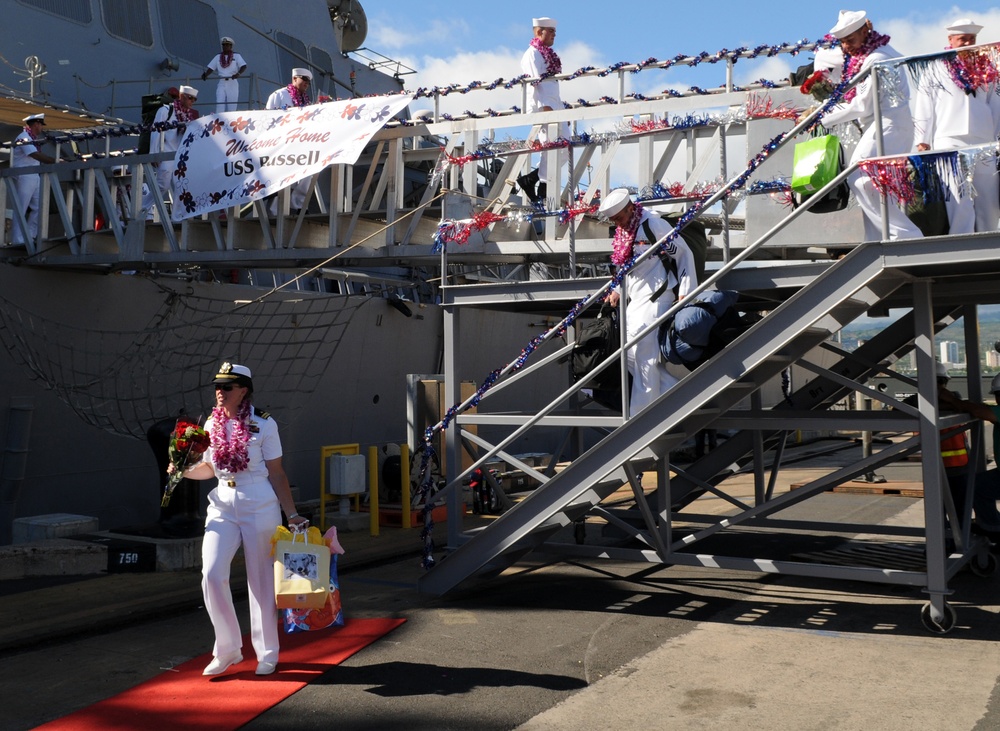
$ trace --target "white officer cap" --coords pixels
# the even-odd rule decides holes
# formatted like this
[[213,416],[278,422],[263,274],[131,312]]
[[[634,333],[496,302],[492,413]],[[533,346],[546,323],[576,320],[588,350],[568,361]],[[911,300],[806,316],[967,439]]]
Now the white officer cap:
[[962,18],[956,20],[946,28],[949,35],[963,35],[967,34],[976,35],[983,29],[982,25],[975,23],[971,18]]
[[312,72],[306,68],[292,68],[292,77],[304,77],[312,80],[313,76]]
[[557,21],[555,19],[547,17],[543,17],[539,18],[533,18],[532,23],[534,27],[549,28],[556,29],[557,25]]
[[602,198],[599,209],[599,214],[604,217],[608,218],[622,211],[630,200],[630,194],[627,188],[618,188],[611,191],[606,197]]
[[29,115],[22,120],[26,125],[35,122],[39,122],[43,125],[47,124],[44,122],[45,114],[43,113],[39,113],[37,114]]
[[223,36],[220,40],[220,44],[227,44],[234,45],[234,42],[232,38],[227,36]]
[[861,28],[867,20],[867,16],[866,11],[841,10],[837,24],[830,30],[830,34],[839,39],[841,39],[847,36]]
[[185,94],[197,98],[198,94],[198,90],[192,86],[181,85],[178,90],[179,94]]
[[222,385],[229,383],[247,387],[253,389],[251,370],[246,366],[223,361],[218,372],[213,380],[213,384]]

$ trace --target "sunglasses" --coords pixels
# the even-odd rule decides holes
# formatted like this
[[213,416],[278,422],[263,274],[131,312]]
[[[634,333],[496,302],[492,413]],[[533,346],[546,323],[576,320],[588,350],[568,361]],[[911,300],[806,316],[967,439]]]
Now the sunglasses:
[[235,388],[235,384],[216,384],[214,389],[218,391],[220,390],[226,392],[231,392]]

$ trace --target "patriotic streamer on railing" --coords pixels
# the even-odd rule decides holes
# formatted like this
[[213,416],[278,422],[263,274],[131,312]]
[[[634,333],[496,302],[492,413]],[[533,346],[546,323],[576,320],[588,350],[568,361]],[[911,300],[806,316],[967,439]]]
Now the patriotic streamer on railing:
[[869,177],[877,190],[898,205],[906,207],[917,200],[926,203],[946,200],[950,196],[949,183],[957,190],[960,197],[974,197],[976,193],[972,181],[976,166],[980,164],[996,164],[998,152],[997,143],[970,149],[863,161],[858,165]]
[[483,230],[495,223],[504,222],[518,227],[522,224],[548,217],[556,217],[560,225],[565,225],[573,219],[586,214],[595,214],[600,206],[596,201],[589,204],[578,202],[571,205],[562,207],[553,211],[544,210],[540,208],[528,209],[521,209],[505,214],[499,214],[488,211],[478,213],[470,219],[442,220],[434,236],[433,254],[439,252],[448,244],[453,243],[460,245],[466,244],[472,234]]
[[685,130],[699,127],[722,126],[745,122],[751,119],[768,118],[794,120],[802,111],[787,103],[775,105],[769,96],[752,94],[744,105],[723,113],[707,113],[642,120],[632,118],[620,121],[610,131],[598,132],[584,132],[567,139],[561,137],[544,144],[537,140],[513,139],[502,141],[484,141],[475,151],[462,155],[443,154],[431,177],[432,186],[440,180],[446,168],[521,153],[538,153],[560,148],[612,143],[629,136],[672,129]]
[[491,90],[501,87],[511,89],[524,82],[536,84],[545,78],[554,78],[560,80],[571,80],[587,75],[595,75],[601,78],[606,77],[623,69],[627,69],[631,75],[650,68],[665,70],[675,66],[687,66],[694,67],[704,63],[714,64],[723,61],[731,61],[735,63],[742,59],[753,59],[761,56],[772,57],[784,52],[794,56],[805,50],[813,50],[818,47],[829,45],[825,39],[817,42],[802,39],[793,44],[761,45],[754,48],[742,47],[731,50],[725,48],[713,54],[704,51],[692,56],[682,54],[662,61],[652,57],[637,63],[621,61],[602,69],[586,66],[568,74],[548,75],[536,79],[524,74],[506,80],[499,78],[488,84],[481,81],[472,81],[465,85],[453,84],[428,88],[420,87],[413,94],[414,98],[431,98],[456,94],[465,94],[481,89]]
[[[519,228],[523,224],[549,217],[556,217],[561,226],[580,216],[596,214],[599,208],[600,190],[592,203],[586,204],[580,202],[551,211],[542,209],[540,204],[530,209],[518,209],[506,214],[483,211],[468,219],[446,219],[441,221],[433,238],[434,245],[431,253],[438,253],[448,244],[466,245],[472,234],[483,230],[495,223],[502,222]],[[683,183],[665,183],[658,181],[639,189],[633,186],[626,186],[640,203],[654,203],[672,200],[696,201],[706,199],[722,188],[725,183],[721,178],[713,181],[703,181],[686,190]],[[778,178],[770,181],[756,181],[743,191],[733,191],[729,197],[733,200],[739,201],[750,195],[771,195],[783,206],[792,207],[788,178]]]

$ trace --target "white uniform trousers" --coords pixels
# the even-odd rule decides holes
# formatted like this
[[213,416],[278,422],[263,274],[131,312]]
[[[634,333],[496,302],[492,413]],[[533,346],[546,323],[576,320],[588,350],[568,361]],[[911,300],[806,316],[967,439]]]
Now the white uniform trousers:
[[[882,239],[882,225],[881,196],[867,175],[859,170],[848,176],[848,182],[853,190],[864,215],[865,241],[877,241]],[[900,155],[910,152],[913,136],[912,125],[894,123],[891,117],[884,116],[885,123],[883,129],[884,151],[885,155]],[[894,201],[890,199],[887,206],[889,235],[890,240],[914,238],[922,237],[922,233],[917,225],[910,220]],[[871,124],[864,132],[851,157],[851,163],[878,156],[875,125]]]
[[[546,183],[548,188],[546,195],[553,198],[562,192],[555,190],[554,186],[560,184],[560,175],[566,165],[569,157],[567,148],[560,148],[557,153],[558,167],[554,174],[550,176],[548,168],[548,152],[542,151],[538,168],[539,180]],[[569,141],[571,134],[570,125],[566,122],[560,122],[559,127],[559,136]],[[540,129],[537,139],[540,144],[548,144],[549,138],[546,124]]]
[[[672,375],[660,361],[660,352],[656,328],[627,351],[627,367],[632,376],[632,383],[629,413],[636,414],[676,384],[678,380]],[[645,326],[667,310],[674,302],[674,292],[667,288],[656,301],[642,300],[630,300],[627,305],[626,316],[626,332],[629,340]],[[663,266],[654,256],[651,261],[644,262],[637,268],[651,264],[657,267]]]
[[215,657],[230,655],[242,649],[242,636],[229,585],[231,563],[239,546],[243,545],[249,594],[251,638],[258,662],[278,662],[279,641],[270,540],[281,521],[280,506],[268,480],[240,483],[238,475],[236,488],[220,484],[210,494],[202,549],[203,575],[202,585],[206,608],[215,631],[216,641],[212,652]]
[[224,79],[220,78],[216,91],[216,113],[223,113],[229,111],[236,111],[239,94],[239,85],[237,79]]
[[40,197],[40,187],[41,179],[38,174],[22,175],[16,177],[16,186],[22,214],[27,214],[28,233],[26,238],[15,216],[12,243],[25,244],[36,240],[38,232]]
[[[1000,219],[1000,188],[997,174],[996,161],[992,158],[979,161],[973,172],[974,197],[967,195],[963,198],[959,194],[959,181],[948,179],[950,198],[945,203],[948,215],[950,234],[959,234],[997,230]],[[957,139],[935,139],[935,149],[940,151],[964,147],[972,143]]]
[[[175,169],[175,163],[171,160],[160,162],[156,170],[156,183],[166,204],[172,202],[172,189],[173,173]],[[152,211],[154,204],[153,197],[147,185],[142,197],[142,208],[146,211]]]

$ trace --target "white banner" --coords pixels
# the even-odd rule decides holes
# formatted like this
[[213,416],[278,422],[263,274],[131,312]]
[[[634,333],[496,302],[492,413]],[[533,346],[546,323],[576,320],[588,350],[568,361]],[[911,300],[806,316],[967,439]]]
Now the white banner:
[[354,164],[372,136],[411,101],[411,95],[401,94],[325,103],[285,110],[244,111],[208,115],[188,124],[175,157],[173,219],[180,220],[266,197],[333,164]]

